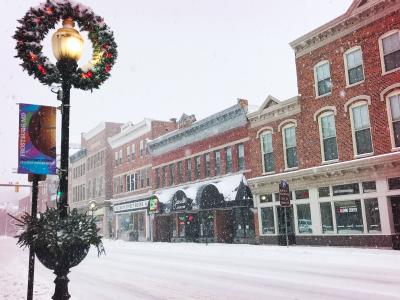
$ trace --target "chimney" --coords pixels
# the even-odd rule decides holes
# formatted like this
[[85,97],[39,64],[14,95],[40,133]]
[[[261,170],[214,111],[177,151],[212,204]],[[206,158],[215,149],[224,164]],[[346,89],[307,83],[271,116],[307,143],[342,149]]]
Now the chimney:
[[237,104],[239,104],[243,109],[247,109],[248,105],[248,100],[239,98],[237,98]]

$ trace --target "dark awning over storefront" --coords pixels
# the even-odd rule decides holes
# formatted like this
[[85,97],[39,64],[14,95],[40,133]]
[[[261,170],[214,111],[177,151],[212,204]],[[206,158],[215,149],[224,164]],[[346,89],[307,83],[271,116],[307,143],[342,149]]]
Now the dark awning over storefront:
[[249,203],[253,199],[250,190],[247,185],[246,178],[241,174],[237,174],[218,178],[189,184],[157,191],[155,195],[160,202],[168,206],[173,210],[213,208],[229,206],[242,205],[243,202]]

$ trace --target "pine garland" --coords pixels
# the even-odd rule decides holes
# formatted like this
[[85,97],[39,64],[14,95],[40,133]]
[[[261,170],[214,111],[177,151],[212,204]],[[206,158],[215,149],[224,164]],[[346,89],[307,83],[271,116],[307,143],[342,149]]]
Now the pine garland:
[[54,29],[55,25],[62,19],[69,17],[76,21],[81,31],[89,31],[88,37],[92,43],[93,52],[92,59],[93,64],[83,68],[78,68],[72,79],[72,83],[74,87],[84,90],[91,90],[99,87],[110,75],[110,71],[114,64],[117,57],[117,46],[114,40],[113,33],[105,23],[102,17],[95,15],[91,9],[81,4],[66,0],[48,0],[35,8],[31,8],[22,19],[17,22],[21,23],[13,37],[17,42],[16,48],[18,52],[16,56],[22,60],[21,66],[31,75],[32,75],[45,85],[51,85],[55,83],[61,83],[61,76],[59,71],[55,65],[42,53],[42,42],[50,29]]

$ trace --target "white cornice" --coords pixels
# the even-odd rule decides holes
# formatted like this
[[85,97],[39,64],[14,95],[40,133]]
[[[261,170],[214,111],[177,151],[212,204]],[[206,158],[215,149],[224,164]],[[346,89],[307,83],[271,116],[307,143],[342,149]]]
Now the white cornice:
[[265,109],[264,110],[262,105],[258,111],[247,114],[247,117],[250,122],[250,127],[252,128],[271,123],[271,122],[291,116],[301,112],[300,103],[300,95],[288,99],[280,102]]
[[352,170],[356,172],[360,169],[365,168],[373,168],[378,165],[389,165],[394,168],[399,168],[400,164],[400,152],[394,152],[385,154],[347,161],[327,165],[323,165],[315,167],[271,175],[267,175],[248,179],[249,187],[257,189],[258,185],[273,184],[278,184],[282,179],[292,181],[300,180],[306,178],[316,181],[320,177],[325,177],[329,178],[330,174],[336,173],[343,174],[348,170]]
[[353,4],[347,12],[333,20],[304,35],[290,43],[290,46],[295,50],[296,57],[300,57],[305,54],[323,46],[339,38],[349,34],[397,10],[400,10],[400,0],[373,0],[359,8],[355,8]]
[[147,133],[151,131],[151,124],[152,120],[150,119],[145,118],[144,120],[134,125],[131,123],[126,124],[122,125],[123,131],[107,139],[112,149],[114,149],[119,147],[134,140]]

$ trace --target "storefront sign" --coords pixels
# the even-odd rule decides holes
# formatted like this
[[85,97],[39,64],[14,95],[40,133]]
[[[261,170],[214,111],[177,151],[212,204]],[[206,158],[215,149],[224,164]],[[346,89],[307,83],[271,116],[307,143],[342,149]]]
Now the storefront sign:
[[18,155],[18,173],[27,174],[36,174],[41,175],[56,174],[56,108],[54,107],[29,104],[19,104],[19,132]]
[[150,200],[144,200],[142,201],[137,201],[128,203],[120,204],[114,206],[114,212],[128,211],[144,209],[147,209],[149,201]]
[[160,212],[160,203],[157,197],[155,196],[154,196],[149,200],[148,209],[148,213],[151,214],[155,214]]
[[281,180],[281,181],[279,184],[279,194],[280,206],[283,207],[290,207],[290,200],[289,185],[285,180]]
[[178,210],[188,210],[192,209],[192,203],[191,199],[188,199],[186,195],[183,191],[179,190],[174,195],[171,202],[171,209],[175,211]]

